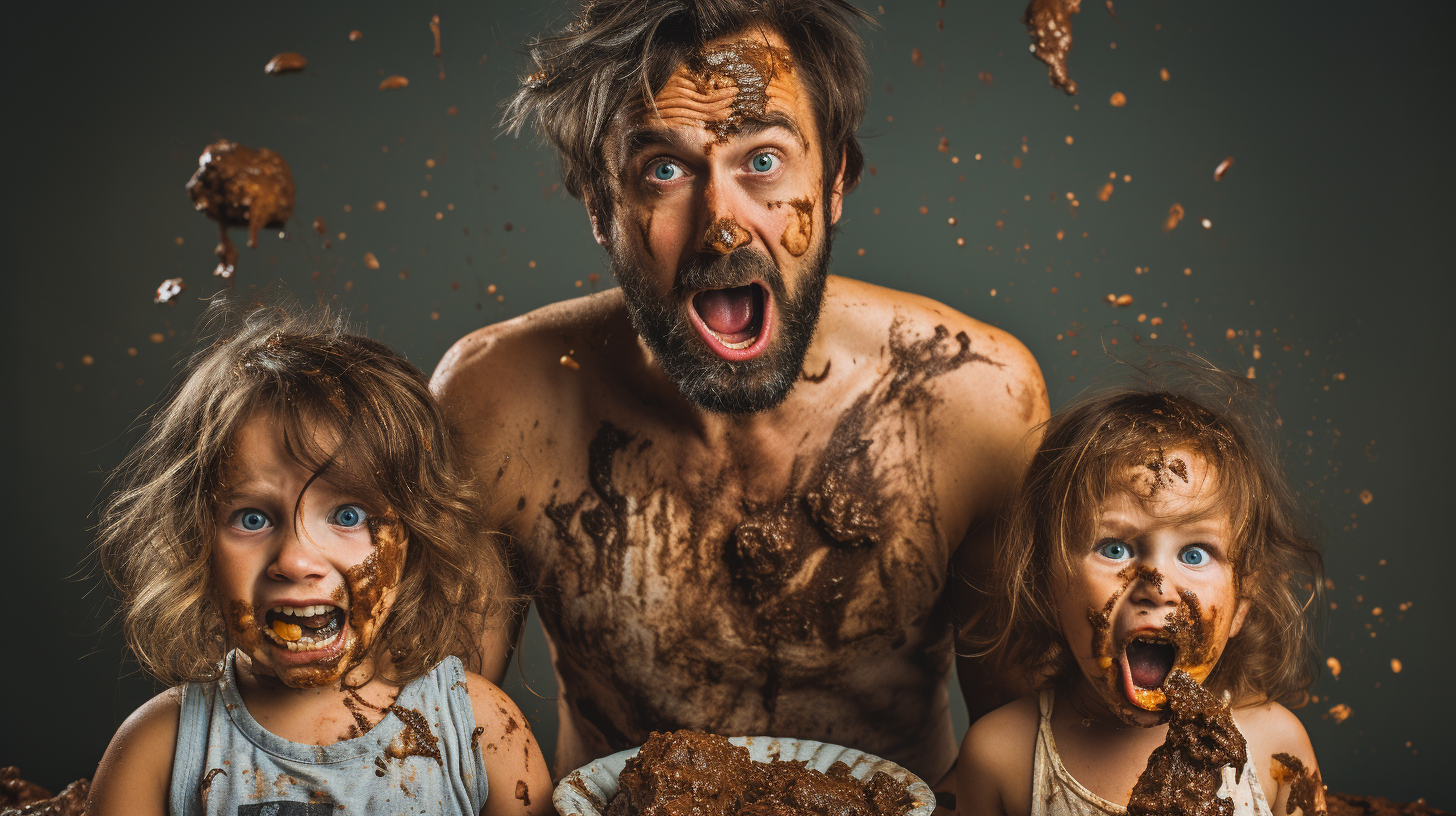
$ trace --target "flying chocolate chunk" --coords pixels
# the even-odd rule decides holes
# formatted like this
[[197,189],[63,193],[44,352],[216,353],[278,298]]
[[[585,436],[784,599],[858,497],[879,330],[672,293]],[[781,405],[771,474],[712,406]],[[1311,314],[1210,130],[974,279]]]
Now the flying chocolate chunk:
[[221,261],[215,273],[227,279],[233,275],[237,252],[226,232],[229,227],[247,227],[249,235],[248,247],[256,247],[258,231],[263,228],[282,228],[294,209],[295,189],[289,166],[279,155],[265,148],[256,151],[222,139],[206,147],[199,159],[199,168],[185,186],[197,210],[219,224],[221,241],[216,250]]
[[1074,96],[1077,92],[1077,83],[1069,77],[1066,61],[1073,42],[1070,16],[1080,11],[1080,0],[1031,0],[1021,19],[1033,41],[1032,52],[1037,58],[1047,64],[1050,84]]

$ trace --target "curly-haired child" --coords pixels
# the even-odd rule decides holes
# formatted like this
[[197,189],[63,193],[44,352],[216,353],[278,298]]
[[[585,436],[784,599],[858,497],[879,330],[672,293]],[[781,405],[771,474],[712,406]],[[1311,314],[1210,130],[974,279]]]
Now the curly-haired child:
[[[1040,684],[1041,689],[977,720],[964,739],[956,772],[961,814],[1096,814],[1201,812],[1230,814],[1315,813],[1325,808],[1311,743],[1298,719],[1282,703],[1300,705],[1312,676],[1313,647],[1306,611],[1321,582],[1321,561],[1261,423],[1253,421],[1250,398],[1225,388],[1220,402],[1167,392],[1112,390],[1092,396],[1053,416],[999,542],[990,620],[978,622],[990,655],[1005,669]],[[1205,780],[1194,779],[1199,760],[1206,763]]]
[[174,686],[143,705],[120,726],[95,774],[88,814],[414,812],[536,816],[550,812],[550,774],[517,706],[493,684],[464,669],[459,656],[473,657],[482,632],[514,603],[501,550],[474,508],[480,505],[457,463],[457,446],[419,370],[381,343],[347,332],[339,318],[266,306],[229,319],[217,342],[195,354],[171,395],[115,476],[116,490],[104,511],[97,550],[103,569],[119,591],[126,641],[147,673]]

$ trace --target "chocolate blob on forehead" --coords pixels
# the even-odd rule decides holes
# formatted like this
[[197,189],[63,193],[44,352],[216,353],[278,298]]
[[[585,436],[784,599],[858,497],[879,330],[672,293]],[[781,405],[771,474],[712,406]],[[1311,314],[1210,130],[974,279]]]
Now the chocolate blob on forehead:
[[788,50],[755,39],[740,39],[726,44],[705,47],[687,61],[683,67],[700,94],[709,94],[732,85],[735,89],[728,116],[720,120],[711,119],[705,122],[705,128],[714,133],[720,143],[739,130],[745,118],[763,118],[769,102],[768,88],[780,71],[793,72],[793,66]]

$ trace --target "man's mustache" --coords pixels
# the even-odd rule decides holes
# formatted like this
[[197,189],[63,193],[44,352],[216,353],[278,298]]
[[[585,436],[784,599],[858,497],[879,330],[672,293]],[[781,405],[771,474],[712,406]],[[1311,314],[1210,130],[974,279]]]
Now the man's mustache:
[[759,251],[746,247],[741,247],[726,255],[711,253],[697,253],[678,271],[673,286],[673,292],[676,299],[684,298],[690,293],[707,289],[719,289],[745,286],[755,280],[763,281],[777,297],[782,297],[785,292],[780,271],[770,258]]

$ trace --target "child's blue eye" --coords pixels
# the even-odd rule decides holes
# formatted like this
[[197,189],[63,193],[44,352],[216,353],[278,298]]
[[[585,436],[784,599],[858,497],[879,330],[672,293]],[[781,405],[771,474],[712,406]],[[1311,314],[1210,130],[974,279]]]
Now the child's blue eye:
[[1109,541],[1102,544],[1097,548],[1096,552],[1112,560],[1124,560],[1131,557],[1130,549],[1125,543],[1118,541]]
[[1183,550],[1179,555],[1179,558],[1182,563],[1192,566],[1200,566],[1206,564],[1211,556],[1202,548],[1194,546]]
[[271,523],[268,518],[262,511],[249,508],[243,510],[238,514],[236,524],[242,529],[247,531],[254,532],[264,529]]
[[777,167],[779,162],[778,157],[771,153],[766,152],[757,154],[750,159],[750,166],[755,172],[762,173],[766,173],[771,171]]
[[681,175],[681,168],[673,162],[662,162],[654,166],[652,173],[654,178],[660,181],[670,181],[675,179]]
[[333,512],[332,523],[339,527],[352,528],[362,523],[366,517],[365,510],[355,505],[342,505]]

